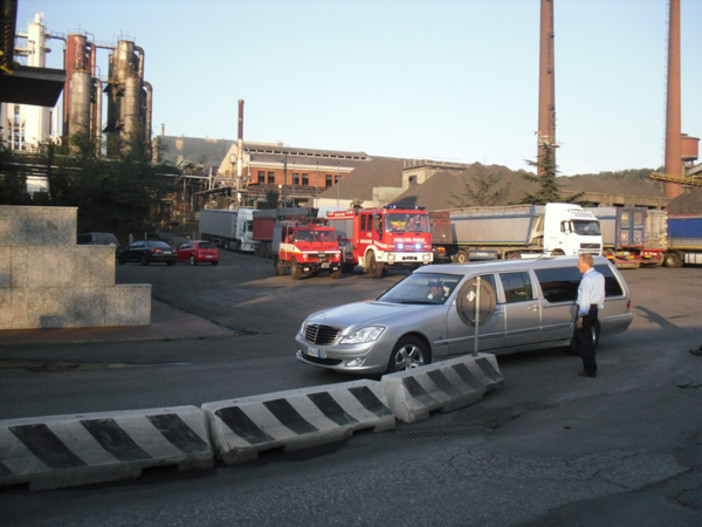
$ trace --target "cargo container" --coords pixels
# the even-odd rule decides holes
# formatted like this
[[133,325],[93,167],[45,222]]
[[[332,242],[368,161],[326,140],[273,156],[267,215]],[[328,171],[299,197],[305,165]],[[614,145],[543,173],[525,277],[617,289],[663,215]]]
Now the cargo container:
[[665,265],[668,267],[680,267],[684,264],[694,264],[698,265],[702,264],[702,214],[684,215],[676,215],[668,214],[667,221],[667,248],[665,254]]

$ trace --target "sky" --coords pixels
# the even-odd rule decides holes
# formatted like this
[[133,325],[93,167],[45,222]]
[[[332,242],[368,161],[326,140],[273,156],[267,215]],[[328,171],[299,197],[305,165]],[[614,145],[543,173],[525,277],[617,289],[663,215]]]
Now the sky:
[[[239,98],[244,100],[244,141],[286,144],[295,147],[365,152],[369,155],[498,165],[534,171],[527,161],[536,159],[540,0],[18,0],[17,32],[23,34],[36,13],[41,13],[48,32],[60,36],[80,32],[99,45],[130,39],[145,50],[145,80],[153,86],[153,133],[179,136],[236,140]],[[659,167],[664,165],[665,141],[668,0],[554,0],[557,165],[560,175]],[[682,133],[702,138],[702,0],[681,0]],[[63,41],[51,38],[47,67],[62,68]],[[98,48],[100,77],[107,78],[109,50]]]

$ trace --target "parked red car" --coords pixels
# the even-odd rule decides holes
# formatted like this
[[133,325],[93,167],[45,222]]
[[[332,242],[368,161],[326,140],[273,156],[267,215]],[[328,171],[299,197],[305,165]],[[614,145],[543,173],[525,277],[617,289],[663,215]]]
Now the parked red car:
[[176,250],[178,262],[186,262],[192,265],[196,265],[201,262],[207,262],[213,265],[217,265],[219,261],[219,251],[214,242],[201,240],[193,240],[181,244]]

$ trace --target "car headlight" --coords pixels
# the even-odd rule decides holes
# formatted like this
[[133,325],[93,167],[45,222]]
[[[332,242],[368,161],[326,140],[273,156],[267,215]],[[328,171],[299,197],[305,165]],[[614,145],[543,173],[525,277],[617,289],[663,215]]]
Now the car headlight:
[[376,326],[370,326],[353,332],[345,336],[340,340],[340,344],[355,344],[373,342],[379,338],[385,329],[384,327]]

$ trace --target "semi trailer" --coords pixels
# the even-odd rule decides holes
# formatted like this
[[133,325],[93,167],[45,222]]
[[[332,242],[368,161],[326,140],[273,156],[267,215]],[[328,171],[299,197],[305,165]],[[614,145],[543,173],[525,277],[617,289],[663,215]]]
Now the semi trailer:
[[473,260],[506,259],[536,257],[541,254],[554,255],[577,255],[585,253],[600,255],[602,250],[602,236],[598,219],[590,212],[575,204],[561,203],[549,203],[545,205],[526,205],[465,208],[431,213],[433,251],[437,261],[448,260],[461,263]]
[[253,238],[253,215],[256,209],[248,208],[240,208],[238,209],[202,209],[199,213],[199,227],[200,237],[205,240],[213,241],[219,246],[232,251],[253,252],[256,244]]

